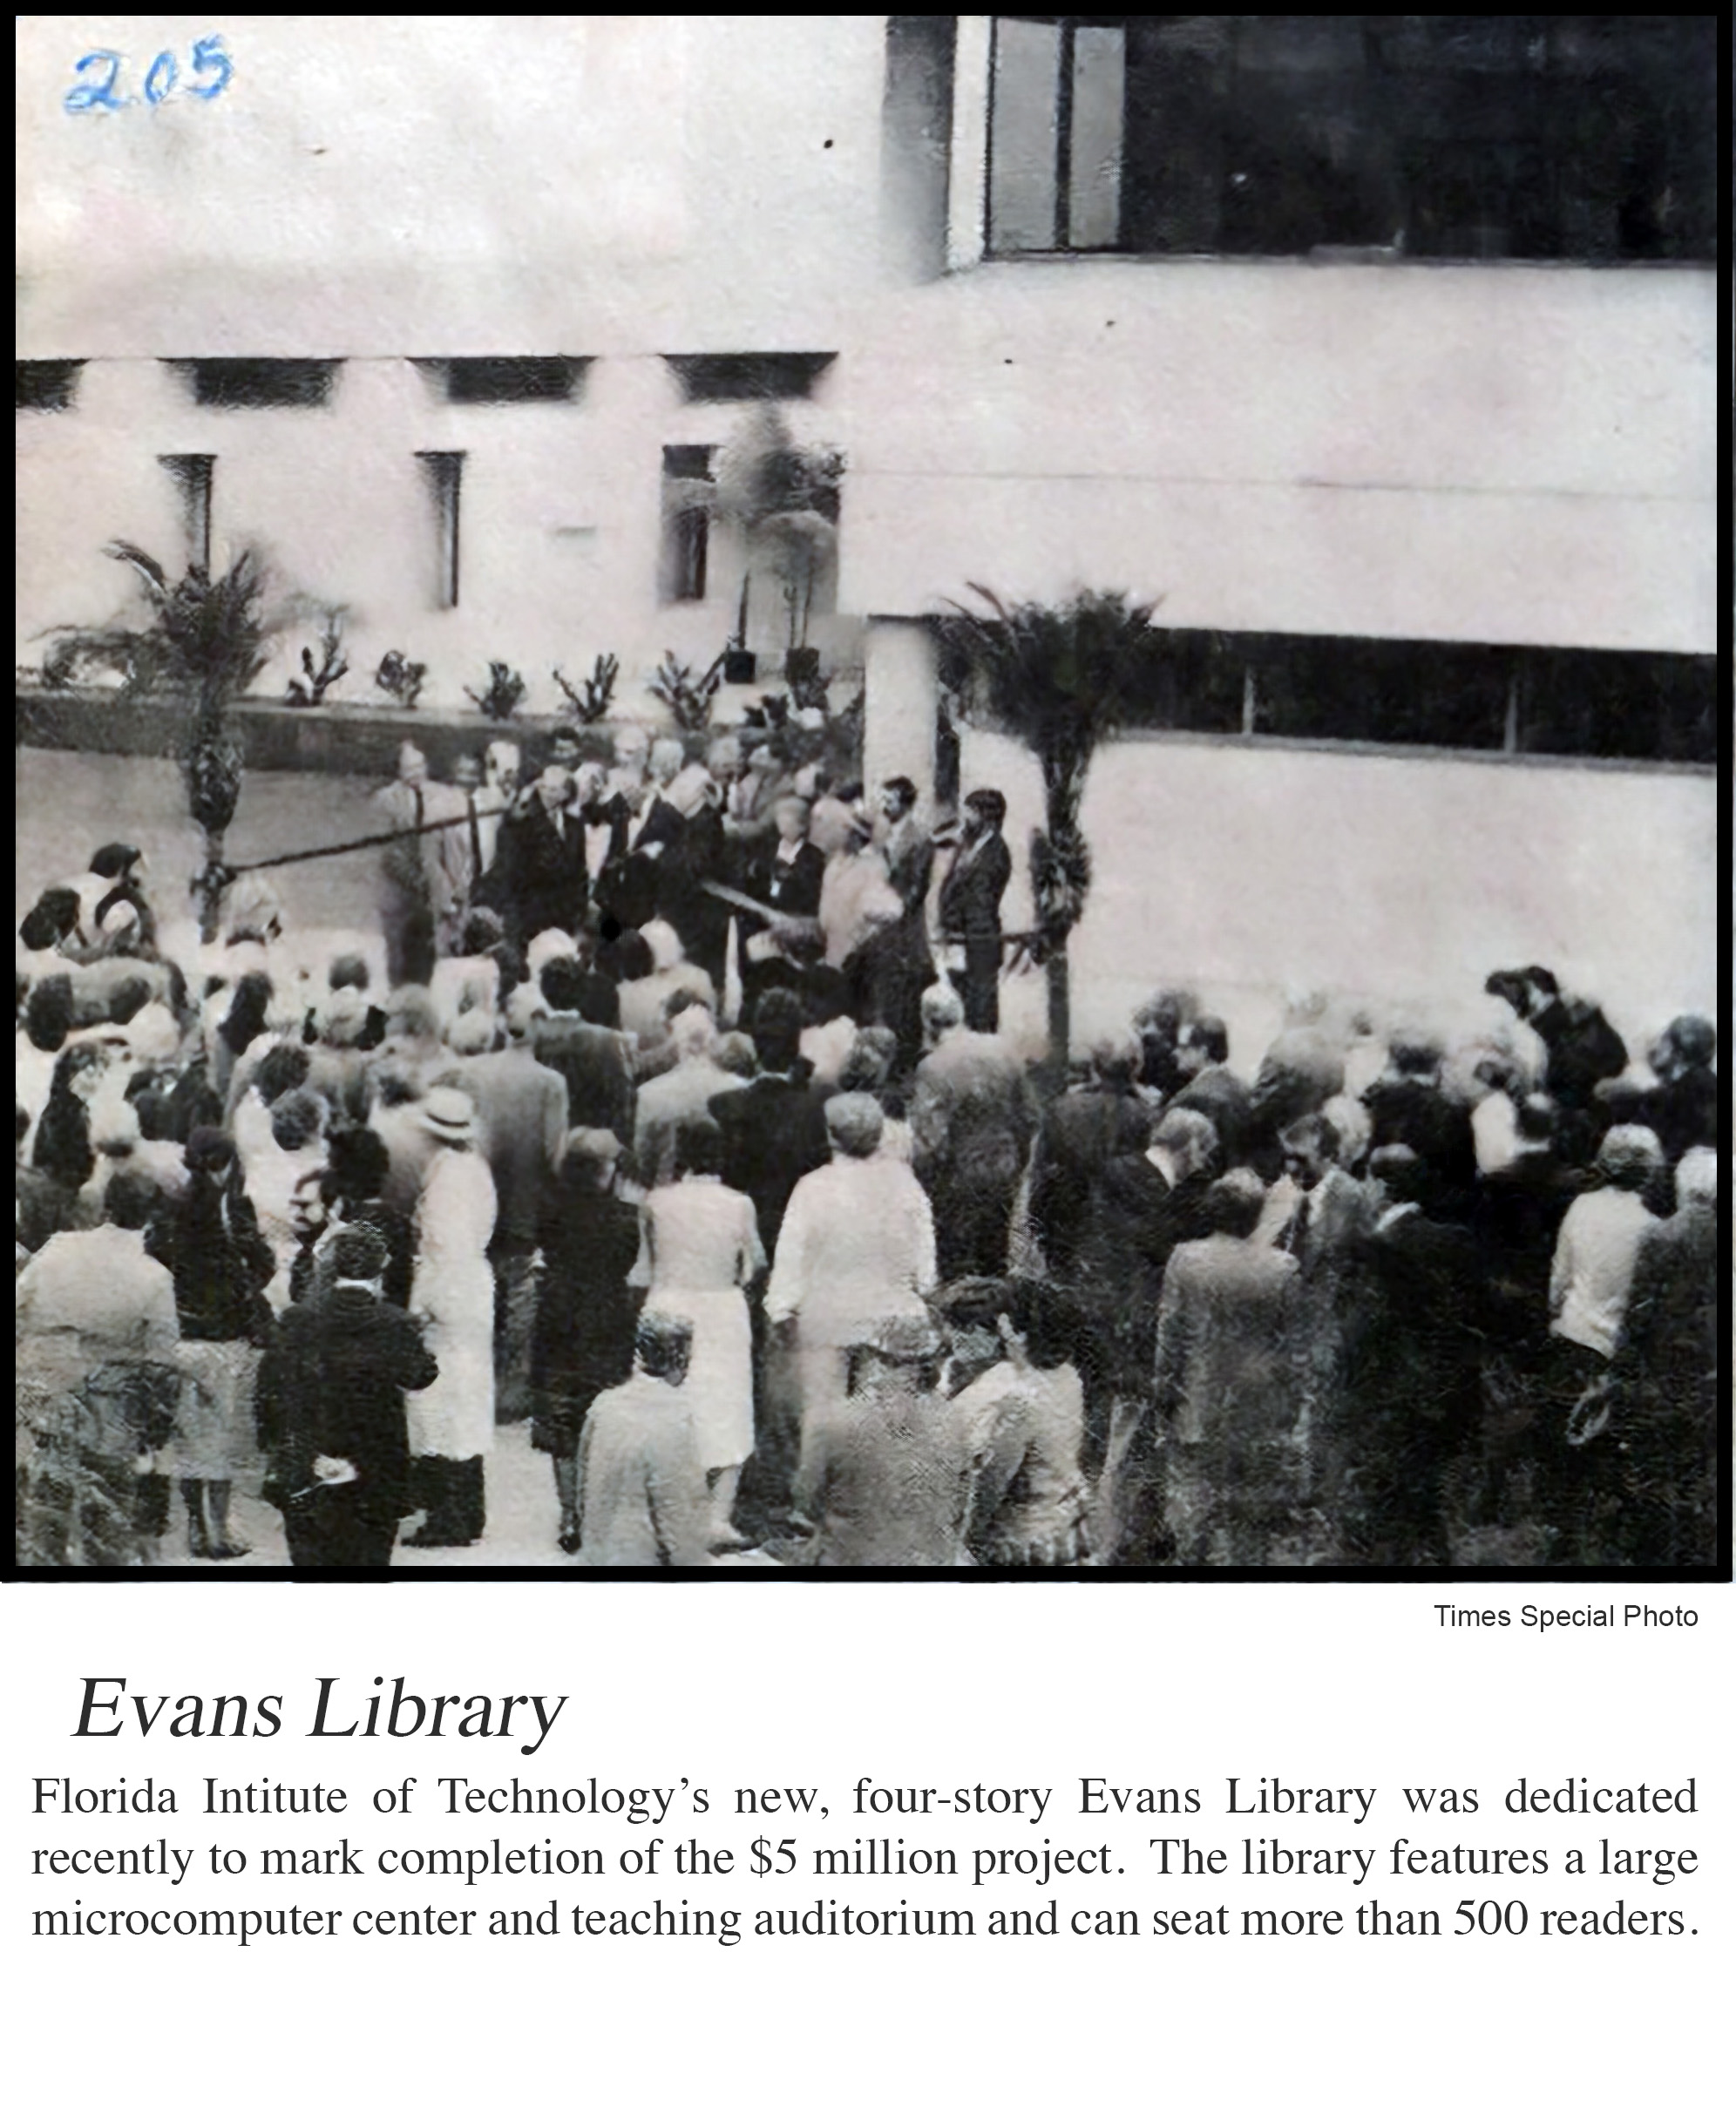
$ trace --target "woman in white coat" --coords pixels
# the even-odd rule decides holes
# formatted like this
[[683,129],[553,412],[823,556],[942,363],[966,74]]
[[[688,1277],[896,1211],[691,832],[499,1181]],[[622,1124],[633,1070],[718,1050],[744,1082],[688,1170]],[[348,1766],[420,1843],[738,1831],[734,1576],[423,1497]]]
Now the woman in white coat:
[[641,1216],[642,1252],[637,1279],[649,1285],[645,1311],[687,1322],[692,1328],[691,1359],[684,1387],[710,1498],[714,1543],[741,1543],[730,1523],[741,1468],[754,1449],[751,1325],[744,1289],[765,1265],[751,1199],[720,1181],[721,1136],[715,1124],[699,1122],[682,1127],[676,1140],[676,1182],[648,1192]]
[[417,1253],[410,1305],[425,1321],[425,1341],[439,1368],[436,1382],[406,1399],[410,1447],[421,1488],[424,1522],[403,1544],[419,1547],[467,1547],[481,1536],[485,1522],[484,1461],[492,1445],[494,1418],[494,1278],[486,1251],[494,1230],[497,1203],[492,1174],[477,1146],[476,1109],[470,1096],[453,1087],[435,1087],[422,1102],[419,1122],[437,1146],[428,1164],[415,1217]]

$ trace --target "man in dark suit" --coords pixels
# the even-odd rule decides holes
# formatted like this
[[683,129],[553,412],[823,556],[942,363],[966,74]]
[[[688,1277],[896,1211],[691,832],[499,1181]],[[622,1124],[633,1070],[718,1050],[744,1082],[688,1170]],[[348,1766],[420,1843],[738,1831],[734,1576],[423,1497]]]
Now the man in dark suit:
[[342,1231],[331,1248],[333,1283],[329,1293],[287,1308],[260,1366],[255,1400],[262,1444],[270,1457],[267,1495],[282,1509],[291,1561],[296,1567],[383,1568],[390,1563],[397,1528],[408,1506],[409,1454],[403,1394],[431,1386],[439,1372],[413,1317],[380,1295],[389,1254],[384,1238],[370,1227]]
[[1441,1085],[1441,1046],[1435,1039],[1404,1030],[1393,1035],[1388,1047],[1389,1068],[1366,1090],[1361,1100],[1372,1122],[1371,1148],[1405,1147],[1416,1155],[1426,1170],[1425,1209],[1434,1217],[1467,1223],[1474,1199],[1476,1177],[1475,1150],[1468,1108],[1450,1098]]
[[515,939],[522,948],[537,934],[551,927],[574,933],[583,925],[589,895],[584,824],[569,805],[572,778],[563,769],[548,768],[539,776],[531,802],[521,816],[503,822],[499,848],[501,891]]
[[1151,1108],[1134,1085],[1142,1056],[1139,1040],[1129,1033],[1123,1037],[1104,1039],[1091,1047],[1091,1078],[1051,1100],[1043,1109],[1031,1168],[1030,1220],[1052,1277],[1065,1285],[1074,1282],[1099,1182],[1110,1160],[1143,1152],[1150,1136]]
[[620,929],[640,929],[658,916],[662,902],[663,860],[680,848],[688,822],[668,792],[682,769],[684,753],[678,739],[660,739],[652,749],[648,776],[624,829],[612,834],[611,849],[599,879],[598,903],[606,920],[613,919]]
[[1177,1090],[1163,1106],[1195,1109],[1212,1121],[1220,1139],[1220,1163],[1227,1169],[1246,1164],[1253,1122],[1252,1089],[1228,1066],[1229,1046],[1227,1025],[1218,1015],[1201,1014],[1183,1023],[1174,1056]]
[[1714,1023],[1702,1015],[1678,1016],[1667,1026],[1646,1055],[1657,1085],[1641,1089],[1619,1080],[1602,1081],[1597,1090],[1614,1122],[1644,1124],[1656,1132],[1672,1168],[1692,1148],[1719,1149],[1720,1126],[1721,1088],[1716,1069],[1717,1034]]
[[620,1032],[582,1018],[581,1003],[587,1000],[587,972],[574,958],[555,957],[544,966],[539,983],[550,1013],[536,1019],[530,1039],[537,1062],[558,1074],[566,1083],[567,1127],[612,1130],[624,1147],[631,1143],[637,1105],[631,1041]]
[[1619,1079],[1629,1063],[1625,1044],[1597,1006],[1583,1000],[1563,995],[1554,973],[1533,965],[1520,971],[1497,971],[1486,980],[1486,992],[1503,999],[1543,1042],[1548,1055],[1544,1087],[1562,1112],[1556,1149],[1570,1166],[1589,1166],[1614,1118],[1597,1091],[1600,1082]]
[[1004,796],[994,789],[980,789],[965,797],[960,844],[941,885],[939,902],[939,929],[943,943],[959,953],[946,958],[949,973],[964,1002],[966,1028],[992,1035],[998,1031],[998,990],[1001,957],[1000,904],[1013,870],[1010,852],[1002,836],[1007,808]]
[[829,1162],[832,1153],[824,1110],[831,1089],[810,1085],[798,1054],[803,1017],[801,1005],[790,992],[775,989],[763,995],[753,1016],[751,1032],[761,1071],[746,1088],[716,1095],[707,1107],[723,1135],[722,1180],[754,1200],[762,1245],[770,1261],[791,1192],[803,1176]]

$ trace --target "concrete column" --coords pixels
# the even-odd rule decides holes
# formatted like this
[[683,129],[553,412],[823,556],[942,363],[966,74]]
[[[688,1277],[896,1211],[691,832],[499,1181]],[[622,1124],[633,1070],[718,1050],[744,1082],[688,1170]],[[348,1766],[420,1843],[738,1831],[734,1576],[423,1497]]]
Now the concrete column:
[[986,248],[986,188],[988,140],[992,17],[958,17],[953,70],[946,261],[950,269],[966,268],[981,261]]
[[914,781],[924,797],[932,795],[939,688],[934,637],[926,622],[905,619],[870,617],[865,633],[865,779],[870,785],[899,773]]

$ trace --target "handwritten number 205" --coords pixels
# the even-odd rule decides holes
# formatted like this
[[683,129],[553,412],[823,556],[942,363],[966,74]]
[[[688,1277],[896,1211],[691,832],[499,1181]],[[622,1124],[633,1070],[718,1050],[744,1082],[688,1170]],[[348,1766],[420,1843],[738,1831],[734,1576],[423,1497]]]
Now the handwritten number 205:
[[[136,105],[138,97],[119,93],[118,86],[124,61],[123,54],[107,50],[90,52],[74,64],[75,74],[85,76],[64,98],[64,107],[70,113],[118,110]],[[225,90],[233,78],[234,65],[219,35],[200,39],[192,46],[190,76],[181,91],[196,98],[210,101]],[[177,90],[180,74],[173,52],[159,52],[148,69],[142,86],[146,104],[157,107]]]

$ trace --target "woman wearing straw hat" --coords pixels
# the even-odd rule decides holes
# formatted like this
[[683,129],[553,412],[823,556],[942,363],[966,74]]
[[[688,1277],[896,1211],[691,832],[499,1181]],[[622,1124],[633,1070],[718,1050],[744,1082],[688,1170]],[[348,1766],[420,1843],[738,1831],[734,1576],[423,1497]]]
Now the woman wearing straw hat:
[[426,1170],[415,1218],[418,1250],[410,1309],[424,1318],[426,1343],[440,1369],[437,1379],[407,1402],[410,1445],[422,1488],[423,1525],[403,1543],[418,1547],[466,1547],[482,1535],[485,1521],[484,1459],[492,1444],[494,1417],[494,1278],[486,1254],[498,1210],[492,1175],[477,1146],[476,1109],[471,1096],[455,1087],[431,1088],[420,1106],[419,1124],[437,1146]]

